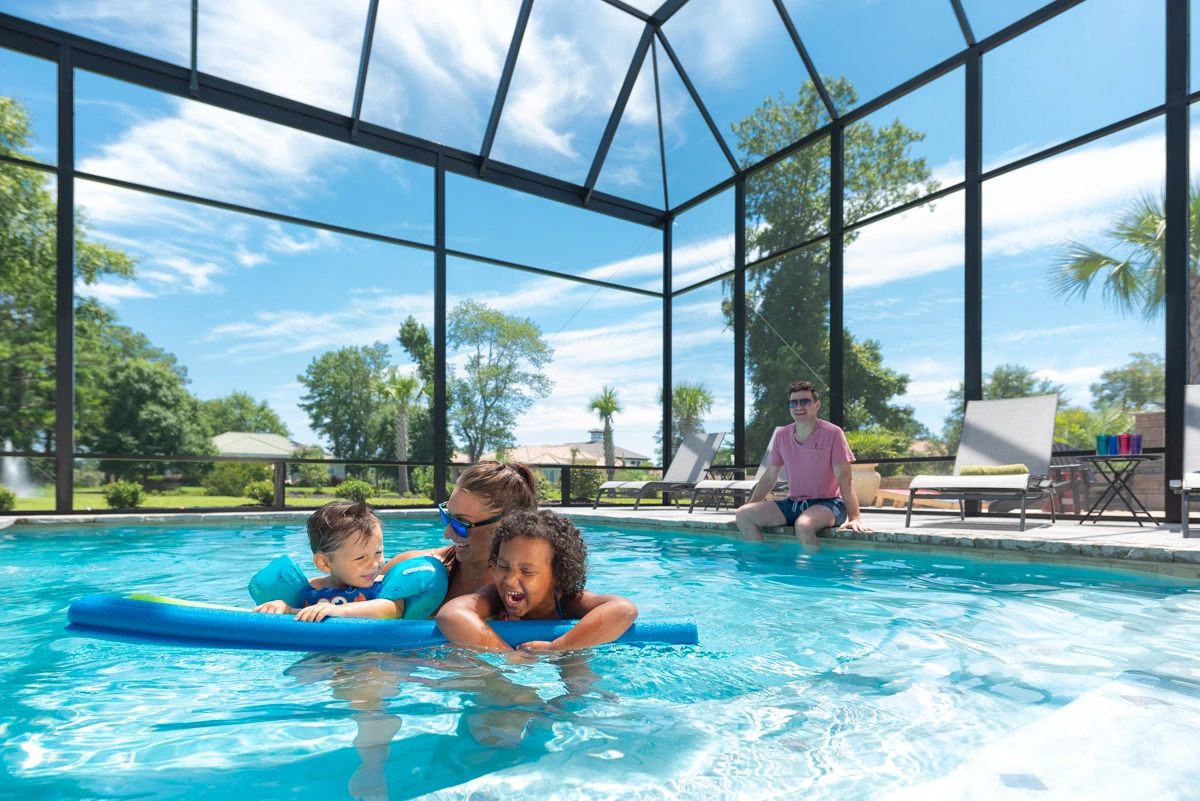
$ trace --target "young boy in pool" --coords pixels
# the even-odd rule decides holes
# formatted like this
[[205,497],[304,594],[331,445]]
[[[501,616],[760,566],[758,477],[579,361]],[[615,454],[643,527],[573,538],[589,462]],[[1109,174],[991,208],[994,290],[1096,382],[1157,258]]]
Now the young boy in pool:
[[491,620],[579,620],[566,634],[552,642],[542,641],[526,642],[518,650],[561,650],[591,647],[618,639],[633,623],[639,613],[634,603],[618,595],[601,595],[585,590],[587,549],[578,529],[567,519],[549,511],[523,511],[510,514],[493,535],[490,561],[494,568],[494,582],[472,594],[458,597],[446,603],[437,616],[437,625],[445,637],[455,643],[492,650],[513,651],[486,621]]
[[347,617],[388,619],[402,617],[405,601],[378,597],[380,586],[379,576],[384,563],[382,529],[380,520],[365,502],[334,501],[316,510],[308,519],[307,528],[314,565],[325,575],[311,579],[308,587],[301,592],[302,609],[293,609],[284,601],[270,601],[256,607],[253,611],[277,614],[294,614],[297,621],[317,622],[327,617]]

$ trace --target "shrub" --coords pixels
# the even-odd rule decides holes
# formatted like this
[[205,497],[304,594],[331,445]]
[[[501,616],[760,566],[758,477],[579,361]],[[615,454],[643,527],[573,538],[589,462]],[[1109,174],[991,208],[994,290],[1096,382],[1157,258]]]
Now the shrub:
[[244,488],[250,483],[269,480],[269,472],[265,464],[256,463],[219,462],[210,474],[201,482],[208,496],[221,496],[242,497]]
[[[411,474],[412,480],[412,487],[417,496],[434,500],[434,469],[431,465],[412,468]],[[454,482],[446,482],[446,498],[452,493],[454,488]]]
[[348,479],[340,484],[335,491],[335,495],[339,498],[357,502],[361,502],[365,501],[374,494],[374,488],[367,482],[355,479]]
[[606,474],[604,469],[572,469],[570,479],[571,499],[593,501],[599,489],[605,478]]
[[136,482],[120,480],[106,485],[101,490],[106,503],[110,508],[119,509],[129,509],[136,508],[143,502],[145,495],[142,485]]
[[554,490],[554,486],[541,470],[533,470],[533,475],[537,492],[538,501],[544,501],[548,499],[550,492]]
[[274,505],[274,484],[270,481],[264,480],[252,482],[244,487],[242,495],[255,501],[261,505],[268,506]]
[[15,507],[16,496],[15,492],[9,490],[3,487],[0,487],[0,511],[12,511]]

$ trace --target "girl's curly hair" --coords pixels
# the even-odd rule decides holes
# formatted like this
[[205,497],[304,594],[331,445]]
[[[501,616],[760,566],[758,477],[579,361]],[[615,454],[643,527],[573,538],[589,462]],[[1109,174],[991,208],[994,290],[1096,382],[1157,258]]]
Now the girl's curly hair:
[[506,517],[493,535],[490,563],[496,564],[501,544],[518,536],[523,536],[547,541],[552,549],[552,561],[551,565],[555,586],[561,598],[570,598],[579,594],[585,587],[586,577],[587,547],[579,531],[568,519],[548,510],[515,512]]

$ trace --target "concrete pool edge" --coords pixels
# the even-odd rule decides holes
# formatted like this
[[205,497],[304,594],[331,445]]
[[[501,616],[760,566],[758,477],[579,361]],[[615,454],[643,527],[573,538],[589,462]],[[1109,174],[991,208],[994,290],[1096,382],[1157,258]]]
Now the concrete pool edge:
[[[1116,542],[1091,542],[1080,536],[1054,539],[1037,536],[1037,532],[955,531],[933,533],[895,527],[867,532],[824,530],[819,535],[825,545],[925,552],[967,553],[979,556],[1020,561],[1090,565],[1200,580],[1200,540],[1189,541],[1178,538],[1178,545],[1139,543],[1126,534]],[[313,510],[175,513],[105,514],[14,516],[0,518],[0,530],[33,530],[64,526],[113,526],[152,523],[158,525],[269,523],[304,523]],[[553,509],[581,523],[599,523],[658,530],[667,529],[735,538],[739,535],[731,514],[684,515],[667,513],[635,514],[624,511],[614,513],[582,507]],[[382,509],[376,511],[382,520],[436,520],[435,509]],[[774,543],[792,540],[791,528],[766,529],[765,536]],[[1071,531],[1058,527],[1058,534]]]

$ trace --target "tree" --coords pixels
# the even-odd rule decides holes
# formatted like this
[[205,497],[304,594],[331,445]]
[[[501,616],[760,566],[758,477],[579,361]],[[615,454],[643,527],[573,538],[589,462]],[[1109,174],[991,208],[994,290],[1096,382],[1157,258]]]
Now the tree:
[[240,391],[235,391],[225,397],[201,402],[202,414],[206,425],[212,436],[227,432],[271,433],[287,437],[291,436],[290,431],[266,401],[257,401],[247,393]]
[[[395,409],[394,437],[395,455],[398,462],[406,462],[409,458],[409,411],[423,391],[419,377],[401,374],[393,367],[380,382],[378,390],[387,403]],[[400,465],[397,490],[400,495],[407,495],[409,491],[408,470],[407,465]]]
[[[431,410],[433,404],[436,377],[434,348],[428,330],[411,315],[401,325],[397,339],[410,358],[417,366],[417,373],[423,384],[423,392],[428,399],[428,405],[413,406],[409,411],[410,457],[415,461],[433,462],[435,438]],[[450,430],[443,432],[446,454],[453,454],[455,446]],[[451,387],[453,372],[447,364],[447,406],[452,402]]]
[[[1083,302],[1094,285],[1100,284],[1103,302],[1123,316],[1139,316],[1148,322],[1157,318],[1164,310],[1166,294],[1166,221],[1163,198],[1147,194],[1131,202],[1118,213],[1104,237],[1112,248],[1106,253],[1075,241],[1066,242],[1047,275],[1054,295],[1065,300],[1076,298]],[[1188,375],[1191,383],[1200,383],[1200,272],[1198,268],[1200,233],[1200,187],[1192,186],[1189,195],[1189,358]]]
[[614,387],[605,384],[600,392],[593,396],[589,402],[589,410],[595,411],[604,425],[603,436],[603,448],[605,464],[607,468],[607,477],[609,481],[613,480],[615,460],[615,446],[613,437],[612,422],[613,416],[622,411],[617,391]]
[[[54,448],[55,386],[59,371],[56,361],[56,202],[47,173],[0,162],[0,442],[8,440],[20,450],[50,450]],[[140,355],[157,362],[164,356],[160,350],[152,354],[145,338],[115,325],[115,313],[79,291],[75,311],[75,382],[77,405],[76,425],[88,436],[98,433],[95,427],[102,415],[103,385],[115,366],[116,357]],[[106,277],[133,278],[135,263],[124,252],[87,240],[89,227],[84,211],[76,210],[74,238],[76,282],[85,288]],[[29,112],[13,98],[0,97],[0,155],[17,159],[33,139]]]
[[[672,392],[672,438],[669,458],[664,456],[661,448],[663,439],[661,422],[655,437],[655,441],[659,446],[655,451],[665,465],[673,458],[685,436],[705,432],[704,417],[711,410],[715,397],[702,382],[681,382],[674,385]],[[662,391],[660,390],[658,403],[662,404]]]
[[[821,243],[752,269],[747,275],[746,373],[751,417],[746,427],[748,453],[762,453],[776,425],[785,420],[786,385],[797,380],[811,380],[819,387],[828,387],[830,334],[828,321],[829,245]],[[827,137],[753,176],[747,183],[747,251],[767,255],[815,238],[829,230],[830,146]],[[938,188],[924,159],[911,157],[911,146],[925,137],[897,121],[876,129],[864,120],[851,125],[845,131],[845,220],[847,224],[889,207],[916,198]],[[858,342],[848,330],[844,332],[844,343],[847,428],[877,425],[915,433],[919,428],[911,408],[892,406],[891,398],[906,391],[908,378],[881,366],[878,342]],[[811,82],[803,84],[795,101],[788,102],[783,95],[768,100],[733,129],[748,165],[798,140],[823,123],[826,111]],[[826,79],[829,94],[840,111],[851,107],[858,99],[850,81]],[[725,303],[726,317],[732,326],[733,308],[730,300]],[[851,231],[844,236],[847,246],[856,236]]]
[[[109,378],[105,389],[108,397],[103,420],[103,430],[93,441],[92,446],[101,453],[160,455],[215,455],[216,451],[203,423],[199,402],[187,390],[180,376],[163,364],[137,359],[119,364]],[[139,475],[146,481],[151,471],[161,467],[163,463],[119,461],[101,461],[101,467],[106,473],[120,477]]]
[[1153,408],[1162,408],[1165,404],[1165,367],[1163,358],[1157,354],[1136,352],[1129,355],[1131,361],[1124,366],[1102,372],[1099,382],[1089,385],[1089,392],[1093,395],[1092,406],[1097,410],[1114,407],[1127,411],[1141,411]]
[[453,414],[455,432],[464,440],[470,461],[477,461],[486,450],[500,450],[515,445],[512,434],[517,418],[537,400],[549,396],[554,384],[541,371],[553,359],[553,348],[543,339],[540,327],[530,319],[508,315],[469,299],[456,306],[449,316],[448,347],[466,352],[465,378],[453,380],[454,393]]
[[299,405],[309,416],[311,428],[328,439],[335,454],[342,459],[378,459],[381,455],[379,433],[386,413],[374,389],[389,364],[389,348],[384,342],[376,342],[371,345],[358,347],[348,346],[316,356],[298,379],[306,390]]
[[[1058,394],[1060,409],[1070,403],[1063,386],[1044,378],[1040,380],[1030,369],[1018,364],[1003,364],[995,368],[993,372],[984,376],[982,395],[984,400],[1016,398],[1050,394]],[[960,382],[959,387],[947,393],[947,399],[954,405],[944,421],[942,437],[947,454],[954,453],[959,445],[965,411],[965,386]]]
[[[323,464],[309,463],[299,463],[291,466],[291,469],[295,471],[301,486],[309,486],[319,489],[327,485],[330,474],[329,466]],[[289,454],[290,458],[297,459],[324,459],[324,451],[320,446],[312,445],[300,445],[292,450]]]

